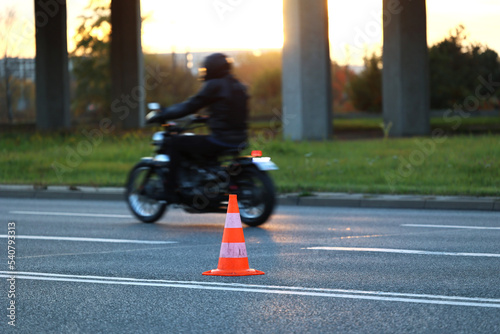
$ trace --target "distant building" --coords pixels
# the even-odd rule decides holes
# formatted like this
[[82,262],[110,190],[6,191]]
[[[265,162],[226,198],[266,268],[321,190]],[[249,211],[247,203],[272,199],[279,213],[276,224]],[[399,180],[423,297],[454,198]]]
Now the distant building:
[[35,81],[35,58],[4,58],[0,60],[0,77],[4,78],[8,74],[15,78],[24,79]]
[[[219,52],[223,53],[230,57],[235,61],[234,65],[237,66],[237,55],[248,53],[248,50],[223,50],[219,51],[202,51],[194,52],[178,53],[174,53],[170,54],[174,58],[174,63],[178,66],[186,67],[190,70],[193,75],[198,75],[198,68],[203,66],[203,62],[206,57],[214,53]],[[254,55],[259,56],[266,52],[271,51],[276,51],[273,49],[264,49],[260,50],[254,50]],[[167,56],[168,54],[162,54]]]

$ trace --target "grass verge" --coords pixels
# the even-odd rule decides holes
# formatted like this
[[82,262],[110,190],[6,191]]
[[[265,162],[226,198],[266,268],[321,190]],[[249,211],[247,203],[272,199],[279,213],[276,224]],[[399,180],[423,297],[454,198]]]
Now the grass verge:
[[[271,173],[279,192],[310,192],[317,191],[363,193],[397,193],[404,194],[500,196],[500,136],[490,135],[475,136],[459,136],[436,138],[386,139],[316,142],[294,142],[260,138],[253,141],[252,148],[261,149],[277,163],[281,170]],[[131,133],[109,135],[91,140],[80,134],[8,134],[0,136],[0,183],[7,184],[60,185],[77,186],[85,185],[98,187],[111,186],[123,186],[129,169],[143,156],[152,155],[149,132],[129,132]]]
[[500,137],[491,135],[476,137],[466,136],[442,138],[438,142],[428,138],[318,142],[308,143],[270,142],[265,145],[265,150],[281,168],[274,176],[281,192],[300,191],[326,191],[358,193],[392,193],[407,194],[500,196]]

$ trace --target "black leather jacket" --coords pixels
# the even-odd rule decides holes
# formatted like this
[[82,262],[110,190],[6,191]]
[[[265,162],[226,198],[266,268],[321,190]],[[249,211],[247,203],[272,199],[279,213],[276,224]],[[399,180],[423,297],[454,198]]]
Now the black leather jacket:
[[208,125],[212,133],[211,135],[215,142],[237,146],[247,141],[247,136],[248,98],[246,87],[237,80],[231,75],[227,75],[221,78],[216,78],[206,81],[199,92],[182,103],[176,104],[164,109],[159,116],[165,119],[175,119],[183,117],[196,112],[205,107],[207,107],[209,115]]

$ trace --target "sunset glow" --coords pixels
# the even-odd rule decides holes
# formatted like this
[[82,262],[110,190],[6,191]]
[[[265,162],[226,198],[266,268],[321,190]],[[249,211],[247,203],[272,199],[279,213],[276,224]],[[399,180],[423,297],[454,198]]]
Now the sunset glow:
[[[158,53],[239,49],[245,49],[257,52],[261,49],[280,48],[283,43],[283,31],[282,0],[199,0],[165,1],[141,0],[142,15],[147,18],[143,24],[143,47],[145,52]],[[349,1],[329,0],[330,35],[332,58],[341,63],[361,64],[363,55],[373,52],[380,52],[382,41],[382,0],[353,0]],[[441,40],[460,24],[465,26],[471,41],[483,43],[500,53],[500,41],[496,35],[500,28],[497,16],[500,11],[500,1],[478,0],[473,4],[466,0],[427,0],[428,14],[428,44],[432,45]],[[18,53],[30,57],[34,56],[33,0],[2,0],[3,12],[5,8],[15,8],[18,20],[14,29],[22,38],[15,35]],[[77,17],[90,11],[86,9],[90,0],[68,0],[68,48],[71,52],[74,48],[74,34],[81,21]]]
[[173,48],[181,52],[187,50],[200,51],[219,49],[245,49],[280,48],[283,43],[283,31],[282,4],[281,0],[224,1],[179,1],[159,2],[151,0],[142,0],[142,13],[148,17],[143,26],[143,46],[146,51],[157,52],[168,52]]

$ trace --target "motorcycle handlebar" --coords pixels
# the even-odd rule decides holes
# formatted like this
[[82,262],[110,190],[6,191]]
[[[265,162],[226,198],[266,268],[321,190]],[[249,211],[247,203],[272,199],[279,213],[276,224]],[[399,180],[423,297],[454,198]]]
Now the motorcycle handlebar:
[[[160,116],[161,110],[161,105],[158,103],[148,103],[149,112],[146,116],[146,124],[167,124],[168,121],[174,119],[167,119],[164,117]],[[185,124],[186,129],[190,124],[205,124],[208,120],[208,116],[195,114],[187,117],[187,121]]]
[[180,125],[176,122],[170,121],[157,116],[153,110],[150,114],[154,114],[152,116],[147,118],[147,124],[154,124],[161,125],[165,127],[166,131],[171,132],[182,133],[189,129],[193,129],[199,126],[198,124],[205,124],[208,120],[208,116],[198,115],[192,115],[183,119],[186,121]]

